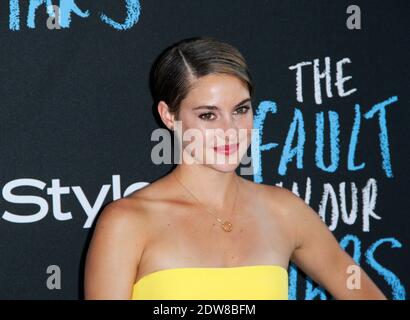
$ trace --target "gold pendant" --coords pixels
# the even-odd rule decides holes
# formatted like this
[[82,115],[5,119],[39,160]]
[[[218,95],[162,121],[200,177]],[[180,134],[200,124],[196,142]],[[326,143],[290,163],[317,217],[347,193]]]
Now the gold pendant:
[[233,227],[232,223],[231,223],[227,221],[225,221],[222,225],[223,230],[227,232],[230,232],[233,228]]

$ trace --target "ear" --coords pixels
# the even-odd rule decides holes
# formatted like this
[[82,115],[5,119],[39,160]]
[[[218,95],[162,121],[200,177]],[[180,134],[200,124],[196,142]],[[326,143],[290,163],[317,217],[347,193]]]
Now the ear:
[[163,101],[160,101],[158,104],[157,108],[160,116],[163,122],[166,126],[166,127],[172,131],[173,131],[174,127],[174,123],[175,117],[174,113],[173,113],[169,110],[169,106]]

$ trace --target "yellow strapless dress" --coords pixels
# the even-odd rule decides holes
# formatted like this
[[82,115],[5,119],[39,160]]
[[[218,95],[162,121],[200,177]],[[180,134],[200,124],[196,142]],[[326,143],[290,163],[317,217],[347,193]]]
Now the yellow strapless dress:
[[288,300],[288,272],[284,267],[276,265],[254,265],[252,266],[222,267],[184,267],[159,270],[148,274],[139,279],[133,286],[132,300]]

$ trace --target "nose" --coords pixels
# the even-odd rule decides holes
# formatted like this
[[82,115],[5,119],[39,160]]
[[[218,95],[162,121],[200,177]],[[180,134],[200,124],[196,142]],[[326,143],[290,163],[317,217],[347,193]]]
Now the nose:
[[223,133],[223,137],[226,144],[233,143],[236,141],[237,131],[237,126],[232,116],[230,115],[226,115],[222,120],[220,124],[221,125],[220,129],[222,129]]

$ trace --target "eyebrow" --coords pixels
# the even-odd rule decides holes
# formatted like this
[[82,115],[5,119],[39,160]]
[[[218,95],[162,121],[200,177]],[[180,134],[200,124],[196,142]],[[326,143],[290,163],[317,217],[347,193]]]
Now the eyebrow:
[[[213,105],[201,105],[203,106],[198,106],[192,109],[195,110],[200,109],[204,109],[213,110],[218,109],[218,107]],[[251,101],[251,98],[246,98],[234,106],[233,108],[235,108],[247,102]]]

